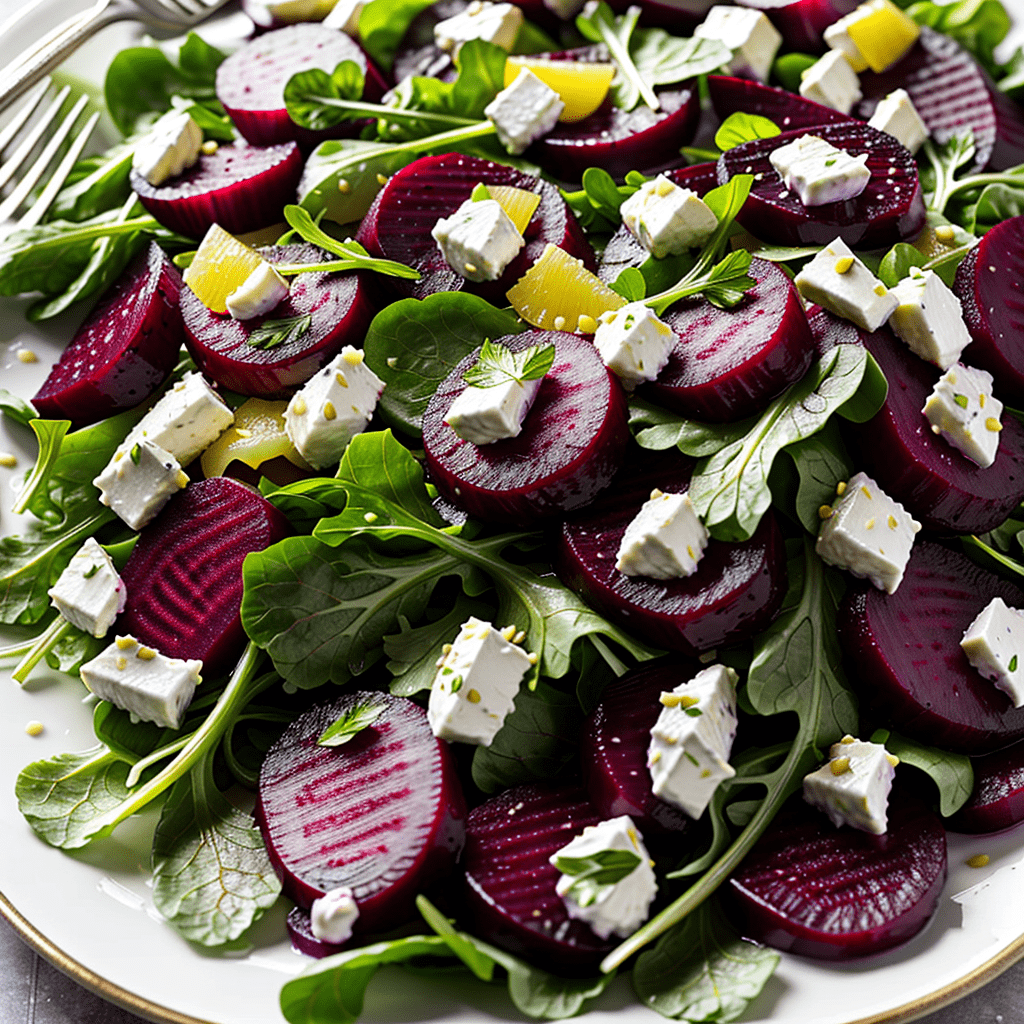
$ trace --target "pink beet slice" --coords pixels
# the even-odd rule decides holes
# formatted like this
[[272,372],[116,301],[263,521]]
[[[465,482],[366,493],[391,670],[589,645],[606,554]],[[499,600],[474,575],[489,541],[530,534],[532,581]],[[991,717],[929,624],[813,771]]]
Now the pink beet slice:
[[1024,737],[1024,709],[1014,708],[1008,696],[974,670],[960,648],[960,640],[971,622],[996,595],[1012,607],[1024,608],[1024,592],[976,565],[963,555],[934,543],[916,540],[901,586],[890,596],[868,584],[853,580],[838,617],[840,642],[853,670],[847,674],[858,686],[860,698],[871,705],[881,721],[926,744],[968,754],[989,753]]
[[783,131],[815,128],[819,125],[837,123],[856,123],[852,117],[783,89],[746,79],[716,75],[708,75],[709,93],[715,112],[721,120],[736,112],[760,115],[771,120]]
[[[364,274],[308,272],[291,277],[289,295],[266,315],[243,321],[210,311],[187,286],[182,289],[181,308],[189,351],[204,374],[225,388],[250,396],[278,397],[309,380],[348,343],[359,348],[377,308]],[[253,333],[266,323],[309,316],[309,327],[298,335],[271,348],[250,344]],[[271,263],[317,263],[329,258],[319,248],[306,244],[293,244],[260,250]]]
[[949,821],[949,827],[956,831],[979,834],[996,832],[1010,827],[1024,820],[1024,743],[1017,743],[1005,749],[973,759],[974,789],[968,801]]
[[[426,885],[451,873],[464,842],[466,807],[448,746],[432,734],[423,708],[408,699],[379,693],[355,692],[307,711],[292,723],[268,752],[261,770],[256,818],[285,895],[305,909],[331,888],[350,886],[361,913],[354,926],[358,932],[383,931],[415,916],[414,898]],[[378,718],[342,746],[321,746],[316,742],[324,730],[348,712],[368,703],[383,709]]]
[[301,153],[294,141],[281,145],[266,147],[222,145],[213,154],[202,154],[197,164],[164,185],[153,187],[136,170],[131,173],[131,184],[145,209],[163,225],[186,236],[201,238],[213,222],[235,235],[255,230],[280,221],[282,206],[295,200],[296,190],[302,169]]
[[196,481],[174,497],[140,536],[121,574],[128,594],[126,607],[117,621],[117,632],[126,633],[170,657],[202,660],[206,677],[231,667],[246,642],[239,615],[243,588],[242,563],[248,553],[266,548],[292,532],[286,518],[251,488],[224,476]]
[[423,416],[423,442],[429,471],[440,492],[455,504],[487,521],[529,527],[537,520],[583,507],[610,483],[621,462],[629,438],[624,394],[616,378],[607,370],[589,339],[563,332],[530,330],[498,340],[512,350],[555,344],[555,361],[545,378],[518,437],[479,446],[459,438],[443,420],[458,394],[467,387],[461,375],[477,361],[478,351],[461,361],[436,391]]
[[784,49],[810,53],[821,53],[825,47],[822,35],[824,29],[857,7],[856,0],[743,0],[741,5],[763,11],[783,36]]
[[558,974],[583,975],[595,973],[602,956],[614,946],[614,940],[602,941],[585,923],[570,919],[555,887],[560,873],[547,859],[587,828],[604,819],[581,789],[529,785],[512,788],[472,810],[468,818],[463,862],[466,874],[466,903],[472,931],[489,942]]
[[156,243],[152,241],[107,291],[79,329],[31,401],[42,418],[70,419],[77,428],[139,405],[157,389],[174,366],[184,337],[177,303],[182,285],[180,274]]
[[826,816],[796,797],[783,810],[730,879],[727,891],[745,936],[775,948],[818,959],[841,960],[878,953],[907,941],[922,929],[935,910],[947,873],[946,839],[942,823],[934,813],[916,799],[901,796],[896,789],[890,800],[887,834],[878,837],[844,826],[837,829]]
[[777,137],[744,143],[724,153],[717,164],[720,184],[740,173],[754,174],[756,180],[739,219],[747,230],[764,241],[784,245],[827,244],[839,235],[849,246],[864,249],[887,247],[917,235],[925,223],[925,211],[916,163],[910,153],[891,136],[862,124],[851,122],[818,126],[814,133],[831,144],[854,155],[868,153],[867,166],[872,175],[865,190],[856,199],[806,208],[796,195],[789,192],[768,158],[771,152],[807,134],[804,130],[785,132]]

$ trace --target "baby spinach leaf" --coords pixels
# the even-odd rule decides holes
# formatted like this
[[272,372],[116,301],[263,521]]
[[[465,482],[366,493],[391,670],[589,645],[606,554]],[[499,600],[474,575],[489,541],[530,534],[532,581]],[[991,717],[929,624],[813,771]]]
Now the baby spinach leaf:
[[485,982],[492,981],[496,961],[467,938],[462,936],[453,926],[451,922],[425,897],[421,894],[416,897],[416,907],[425,921],[446,943],[452,953],[467,966],[478,979]]
[[395,53],[411,23],[418,14],[432,4],[433,0],[371,0],[363,9],[359,17],[359,35],[361,44],[371,58],[385,71],[391,71]]
[[1000,0],[958,0],[952,3],[936,3],[931,0],[919,0],[907,8],[906,13],[920,25],[925,25],[952,37],[974,56],[991,74],[997,74],[1000,66],[994,55],[995,48],[1006,36],[1010,28],[1010,17]]
[[620,208],[623,201],[636,192],[646,179],[641,174],[619,186],[604,168],[590,167],[582,173],[582,190],[570,193],[562,192],[563,197],[572,209],[587,233],[614,232],[621,224]]
[[380,716],[384,709],[384,705],[378,698],[372,698],[351,708],[324,730],[317,741],[318,745],[331,747],[344,745],[365,729],[371,726]]
[[631,7],[621,17],[616,18],[610,6],[602,0],[590,0],[576,19],[576,25],[581,34],[591,42],[605,44],[617,68],[612,90],[616,105],[625,110],[631,110],[642,100],[652,111],[660,110],[660,103],[650,82],[645,79],[633,61],[630,51],[630,42],[641,12],[639,7]]
[[630,55],[640,74],[646,81],[654,85],[672,85],[713,72],[728,62],[732,55],[731,50],[719,40],[700,38],[681,38],[658,28],[637,28],[634,32],[630,44]]
[[130,713],[121,709],[106,701],[100,701],[96,705],[93,715],[93,729],[98,740],[124,761],[132,764],[151,753],[167,740],[174,732],[150,722],[132,721]]
[[132,193],[129,180],[134,149],[128,145],[119,145],[99,156],[87,157],[80,161],[75,170],[80,170],[77,176],[73,170],[66,185],[58,194],[48,214],[50,220],[82,221],[108,210],[120,208]]
[[969,799],[974,789],[974,774],[970,757],[926,745],[884,729],[878,729],[871,735],[871,742],[883,744],[888,752],[897,756],[900,762],[926,773],[934,782],[938,790],[940,814],[945,818],[955,814]]
[[298,72],[291,77],[285,85],[283,94],[288,114],[292,121],[304,128],[317,131],[328,129],[349,120],[359,119],[367,115],[336,101],[360,101],[364,87],[364,75],[358,64],[349,59],[340,63],[331,73],[319,68],[312,68]]
[[[816,536],[821,524],[819,510],[834,500],[838,483],[847,480],[854,473],[854,466],[848,454],[835,421],[831,419],[819,433],[785,447],[782,451],[787,458],[776,463],[776,467],[790,462],[794,468],[795,484],[792,495],[792,504],[797,520],[811,534]],[[770,480],[774,493],[775,471],[774,466]]]
[[917,249],[906,243],[896,243],[883,258],[879,267],[878,277],[888,289],[894,288],[900,281],[909,276],[912,267],[924,267],[928,261],[926,256]]
[[974,208],[973,221],[969,229],[978,236],[1004,220],[1021,215],[1024,211],[1024,176],[1018,185],[999,183],[987,185],[982,191]]
[[642,272],[637,267],[626,267],[621,271],[616,279],[609,287],[629,302],[641,301],[646,297],[647,289],[647,284]]
[[817,60],[816,56],[796,52],[783,55],[776,59],[772,67],[772,76],[787,90],[791,92],[798,92],[802,80],[803,72],[810,68]]
[[746,142],[766,138],[771,138],[781,134],[781,129],[771,120],[760,115],[734,112],[723,121],[715,134],[715,143],[722,151],[726,151]]
[[27,427],[32,420],[39,418],[37,411],[29,402],[13,394],[5,389],[0,388],[0,411],[11,420]]
[[629,424],[639,445],[649,450],[665,450],[674,446],[685,454],[698,458],[713,455],[747,435],[755,423],[753,418],[730,424],[709,424],[685,419],[674,413],[634,395],[629,398]]

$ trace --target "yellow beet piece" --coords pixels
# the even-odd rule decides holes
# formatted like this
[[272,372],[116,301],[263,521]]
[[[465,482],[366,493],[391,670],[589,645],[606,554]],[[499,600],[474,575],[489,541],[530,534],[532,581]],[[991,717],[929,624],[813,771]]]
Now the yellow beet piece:
[[489,185],[487,189],[490,197],[499,203],[509,217],[520,234],[524,235],[527,227],[533,215],[540,203],[540,197],[537,193],[511,186]]
[[565,106],[559,118],[561,122],[570,123],[584,119],[598,109],[606,97],[615,73],[615,64],[557,61],[520,57],[508,58],[505,68],[505,87],[509,86],[524,66],[551,88],[558,93]]
[[262,256],[214,223],[208,230],[200,244],[190,265],[183,274],[183,279],[205,306],[217,313],[226,313],[226,298],[244,283],[251,273],[264,262]]
[[889,0],[870,0],[870,2],[860,5],[847,26],[847,33],[870,68],[876,72],[885,71],[903,57],[918,39],[920,32],[918,25],[903,11]]
[[221,476],[230,463],[235,459],[256,470],[261,464],[282,455],[301,468],[309,468],[293,446],[285,431],[284,420],[285,401],[269,401],[251,397],[235,412],[235,421],[202,455],[200,463],[205,477]]

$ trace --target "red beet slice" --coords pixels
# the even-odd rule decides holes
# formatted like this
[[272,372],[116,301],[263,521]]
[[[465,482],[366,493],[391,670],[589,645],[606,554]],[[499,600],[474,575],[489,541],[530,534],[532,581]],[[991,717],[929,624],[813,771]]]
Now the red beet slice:
[[928,745],[969,754],[989,753],[1024,737],[1024,709],[1013,708],[1010,698],[973,669],[959,646],[964,631],[992,599],[999,595],[1011,607],[1024,607],[1024,592],[981,568],[960,553],[920,539],[915,543],[904,578],[894,595],[888,595],[868,584],[853,580],[838,617],[840,642],[855,671],[848,673],[863,700],[871,704],[879,717],[897,730]]
[[327,942],[318,938],[313,934],[309,910],[294,905],[286,917],[286,928],[293,948],[299,952],[311,957],[319,959],[332,955],[343,950],[346,945]]
[[852,200],[807,208],[788,190],[768,159],[772,151],[807,134],[804,130],[786,132],[773,138],[756,140],[736,146],[719,158],[718,173],[720,184],[741,172],[755,175],[755,184],[738,219],[748,231],[762,240],[783,245],[827,244],[839,236],[849,245],[860,249],[883,248],[916,236],[925,223],[925,212],[916,163],[910,153],[892,137],[863,124],[851,122],[817,126],[814,134],[854,155],[868,153],[867,167],[873,175],[863,193]]
[[467,387],[461,375],[476,362],[478,352],[463,359],[439,387],[423,415],[423,442],[428,468],[439,490],[457,505],[487,521],[520,526],[534,525],[536,520],[583,507],[610,483],[622,460],[629,437],[624,394],[616,378],[607,370],[589,339],[563,332],[531,330],[499,340],[513,351],[555,344],[555,362],[543,381],[518,437],[479,446],[459,438],[443,420],[456,397]]
[[571,788],[553,789],[532,785],[512,788],[471,811],[467,823],[464,862],[467,887],[467,909],[475,935],[558,974],[585,975],[595,972],[602,957],[615,943],[599,939],[585,923],[570,919],[555,888],[560,872],[547,860],[586,828],[604,819],[582,790]]
[[[347,344],[360,347],[376,308],[364,274],[307,272],[290,277],[290,294],[268,314],[245,321],[214,313],[188,287],[182,288],[181,305],[189,351],[204,374],[225,388],[251,396],[278,397],[309,380]],[[250,344],[251,336],[264,322],[310,316],[308,330],[270,349]],[[317,263],[329,258],[321,249],[305,243],[261,249],[262,254],[272,263]]]
[[1010,827],[1024,820],[1024,744],[1018,743],[1003,750],[973,759],[974,789],[968,801],[948,822],[949,827],[956,831],[978,834],[996,832]]
[[782,35],[785,49],[811,53],[821,53],[825,47],[822,35],[824,29],[857,7],[856,0],[742,0],[741,6],[754,8],[764,12]]
[[825,815],[795,798],[780,814],[729,881],[728,891],[745,936],[781,950],[826,960],[841,960],[878,953],[908,940],[922,929],[934,912],[947,874],[946,839],[940,819],[921,802],[894,792],[890,801],[889,828],[884,836],[874,836],[845,826],[837,829]]
[[716,114],[723,120],[735,112],[761,115],[771,120],[783,131],[814,128],[819,125],[837,123],[855,123],[855,118],[786,90],[747,79],[714,75],[708,75],[709,94]]
[[[406,698],[357,691],[310,710],[293,722],[269,751],[261,769],[256,817],[285,894],[305,910],[328,890],[345,885],[351,887],[361,913],[354,926],[359,933],[385,930],[415,916],[414,896],[428,884],[451,873],[465,837],[465,802],[448,746],[432,735],[424,709]],[[316,742],[325,729],[344,714],[369,701],[384,706],[377,720],[341,746],[321,746]]]
[[169,657],[202,660],[207,678],[233,665],[246,641],[239,614],[243,590],[242,563],[248,552],[262,550],[292,532],[287,520],[254,490],[225,476],[194,482],[173,498],[140,536],[121,574],[128,594],[126,607],[117,622],[117,631],[130,634]]
[[213,154],[202,154],[196,165],[168,183],[157,187],[151,186],[136,170],[131,173],[131,184],[145,209],[163,225],[186,236],[201,238],[213,222],[235,235],[255,230],[280,221],[282,206],[295,200],[296,190],[302,170],[302,157],[296,143],[290,142],[283,145],[266,147],[222,145]]
[[78,428],[140,404],[157,389],[174,367],[184,337],[177,303],[182,285],[180,274],[156,243],[152,241],[108,290],[79,329],[32,400],[41,418],[70,418]]

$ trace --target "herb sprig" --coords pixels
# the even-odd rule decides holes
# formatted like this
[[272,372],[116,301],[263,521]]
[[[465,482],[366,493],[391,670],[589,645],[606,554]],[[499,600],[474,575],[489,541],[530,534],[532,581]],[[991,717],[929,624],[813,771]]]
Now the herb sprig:
[[522,385],[529,381],[542,379],[548,372],[553,364],[555,355],[555,346],[551,344],[543,346],[531,346],[516,353],[504,345],[485,339],[478,361],[463,373],[463,379],[472,386],[485,389],[503,385],[513,381]]

